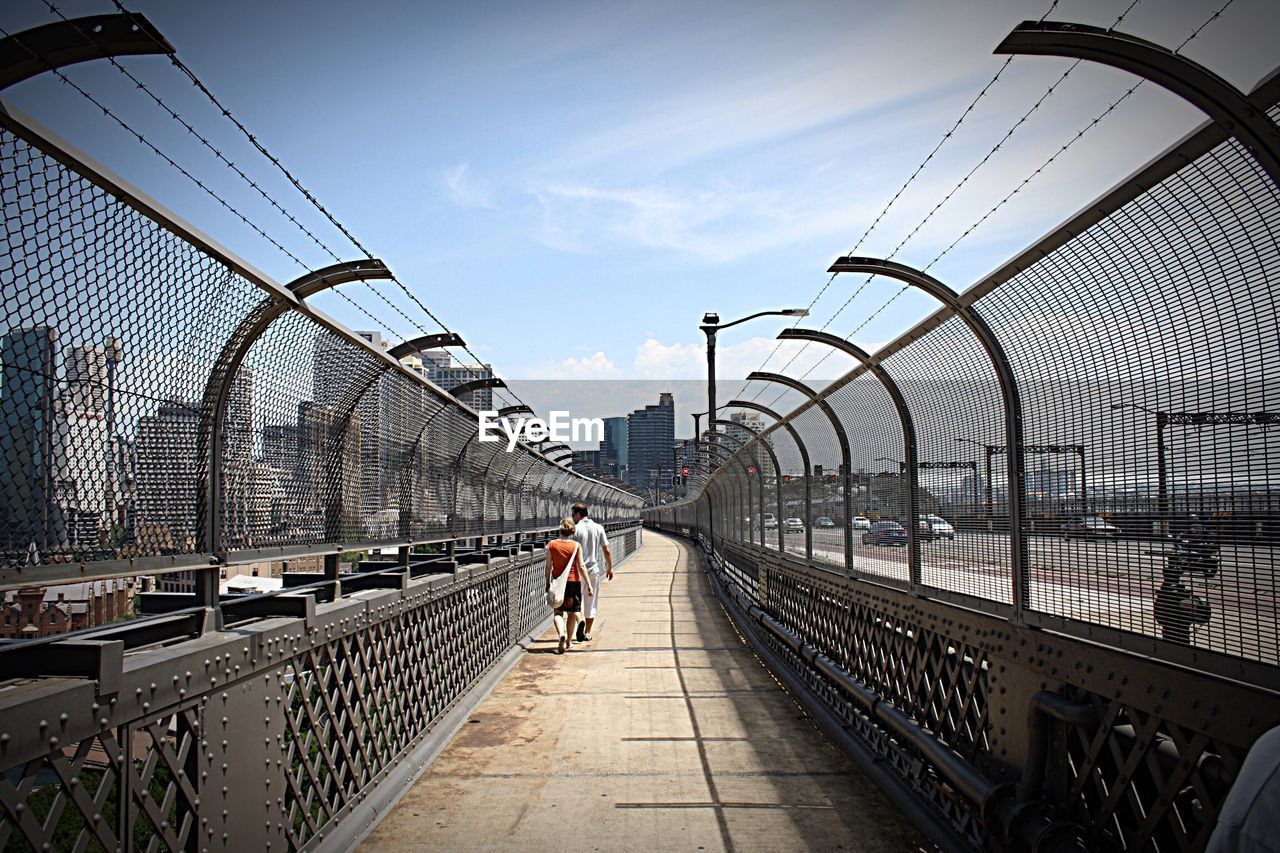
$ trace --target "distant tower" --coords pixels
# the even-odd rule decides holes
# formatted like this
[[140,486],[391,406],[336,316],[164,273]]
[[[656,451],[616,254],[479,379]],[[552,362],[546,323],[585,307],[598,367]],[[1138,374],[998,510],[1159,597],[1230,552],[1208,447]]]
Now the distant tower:
[[54,478],[59,466],[56,455],[61,448],[57,438],[59,419],[56,368],[58,333],[51,326],[12,330],[0,338],[0,481],[0,545],[6,553],[26,555],[34,550],[42,560],[48,552],[65,550],[66,534],[64,520],[56,499]]

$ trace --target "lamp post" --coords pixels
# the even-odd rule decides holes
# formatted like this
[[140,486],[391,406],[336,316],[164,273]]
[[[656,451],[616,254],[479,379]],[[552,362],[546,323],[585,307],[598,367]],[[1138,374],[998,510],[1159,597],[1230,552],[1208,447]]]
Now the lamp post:
[[[808,309],[784,309],[758,312],[727,323],[721,323],[718,314],[709,312],[704,315],[700,329],[706,334],[707,342],[708,390],[708,412],[713,414],[717,409],[716,398],[715,353],[717,335],[718,331],[764,316],[781,316],[801,318],[808,315]],[[713,423],[709,423],[709,431],[715,431],[716,427]],[[714,419],[714,414],[709,416]]]

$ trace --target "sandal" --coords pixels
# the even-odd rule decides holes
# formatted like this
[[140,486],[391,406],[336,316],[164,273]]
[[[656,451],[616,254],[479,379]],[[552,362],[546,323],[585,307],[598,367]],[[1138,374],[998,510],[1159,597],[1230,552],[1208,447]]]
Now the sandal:
[[558,647],[555,654],[562,655],[566,652],[567,646],[567,642],[565,637],[560,637]]

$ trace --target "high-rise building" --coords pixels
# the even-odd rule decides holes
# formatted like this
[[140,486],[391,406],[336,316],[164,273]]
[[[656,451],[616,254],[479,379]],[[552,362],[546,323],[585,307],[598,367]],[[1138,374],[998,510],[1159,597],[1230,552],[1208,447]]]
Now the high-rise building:
[[310,402],[299,403],[298,435],[300,501],[307,528],[328,536],[359,533],[363,527],[360,509],[362,485],[361,471],[361,421],[354,413],[344,421],[336,410]]
[[600,457],[601,470],[615,478],[624,479],[628,463],[628,418],[623,416],[604,419],[604,437],[600,447]]
[[730,414],[729,420],[735,423],[739,423],[753,431],[758,432],[764,430],[766,425],[763,416],[754,412],[735,412]]
[[[427,372],[427,378],[444,390],[449,391],[462,384],[483,379],[491,379],[494,375],[491,365],[485,364],[464,365],[455,363],[447,352],[437,350],[422,352],[424,366]],[[483,388],[468,394],[464,400],[473,409],[480,411],[493,410],[493,389]]]
[[67,536],[61,508],[56,499],[54,478],[60,466],[56,458],[62,443],[57,440],[58,398],[56,385],[57,331],[48,325],[10,331],[0,339],[1,382],[0,387],[0,545],[7,551],[27,551],[34,560],[45,552],[65,549]]
[[114,430],[113,413],[115,371],[123,355],[118,340],[110,338],[105,345],[77,345],[66,350],[64,361],[66,384],[56,425],[58,449],[55,453],[58,463],[55,473],[55,491],[67,524],[69,543],[73,549],[99,547],[99,532],[106,533],[108,511],[114,506],[117,487],[111,476],[111,441]]
[[139,418],[135,442],[137,474],[135,502],[139,528],[137,554],[152,554],[172,550],[192,550],[195,546],[198,499],[197,443],[201,414],[198,405],[175,400],[161,404],[155,414]]
[[[390,506],[394,506],[397,498],[394,486],[395,465],[391,455],[393,442],[390,433],[396,426],[396,391],[403,384],[386,372],[364,390],[357,401],[350,397],[361,389],[355,385],[363,358],[351,345],[334,335],[322,334],[316,338],[313,372],[313,399],[339,420],[349,411],[352,419],[358,421],[358,462],[353,472],[360,486],[353,504],[344,503],[344,512],[352,513],[362,524],[370,521]],[[357,335],[379,349],[387,349],[389,344],[378,331],[357,331]]]
[[658,403],[635,411],[628,417],[628,482],[640,489],[655,488],[669,482],[673,471],[674,413],[673,394],[663,392]]

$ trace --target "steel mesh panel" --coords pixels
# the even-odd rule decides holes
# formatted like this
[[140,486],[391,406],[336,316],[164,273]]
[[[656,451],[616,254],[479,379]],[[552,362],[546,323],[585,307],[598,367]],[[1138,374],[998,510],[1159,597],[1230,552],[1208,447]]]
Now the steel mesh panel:
[[838,472],[842,463],[840,445],[831,422],[818,407],[810,407],[797,415],[790,421],[807,448],[810,466],[808,471],[799,471],[792,478],[793,502],[788,502],[787,512],[802,522],[803,530],[786,534],[787,550],[803,554],[806,531],[813,531],[813,559],[844,568],[844,533],[839,527],[819,533],[814,527],[815,519],[826,514],[826,505],[820,510],[813,505],[806,507],[803,502],[803,479],[809,475],[811,500],[819,500],[822,496],[821,487],[811,478],[817,465],[825,471]]
[[106,559],[195,551],[196,523],[195,437],[201,397],[209,367],[238,320],[259,298],[254,288],[227,269],[7,132],[0,130],[0,188],[4,225],[0,248],[0,363],[0,555],[6,565]]
[[[916,430],[919,461],[957,461],[981,457],[984,508],[977,518],[961,519],[955,540],[936,540],[921,545],[922,579],[924,584],[1009,604],[1012,597],[1012,575],[1008,533],[1009,517],[1007,472],[1003,455],[985,450],[983,446],[999,447],[1005,443],[1004,410],[992,362],[969,328],[955,316],[882,363],[902,391]],[[894,463],[881,463],[892,466],[884,470],[902,470]],[[920,511],[927,512],[928,500],[923,500]],[[991,464],[989,477],[985,469],[988,458]]]
[[[1033,606],[1038,610],[1269,662],[1280,660],[1276,604],[1277,462],[1280,443],[1274,425],[1214,422],[1194,415],[1275,412],[1277,236],[1280,220],[1276,190],[1237,145],[1228,142],[1195,161],[1004,284],[977,303],[1005,341],[1022,389],[1028,444],[1079,446],[1081,451],[1035,465],[1028,455],[1029,491],[1048,494],[1032,506],[1036,536],[1031,551]],[[1219,572],[1180,571],[1176,537],[1221,547]],[[1074,520],[1104,513],[1106,527],[1072,529]],[[1179,423],[1163,413],[1187,413],[1193,423]]]
[[[815,527],[815,556],[821,540],[827,553],[833,550],[829,540],[835,540],[837,552],[843,548],[843,535],[851,535],[853,545],[853,572],[903,582],[910,579],[906,548],[893,548],[889,539],[880,537],[870,528],[873,522],[893,521],[903,526],[913,522],[907,516],[906,488],[901,475],[905,458],[902,425],[887,391],[875,377],[863,374],[835,390],[827,399],[843,425],[850,443],[851,469],[846,478],[841,478],[839,470],[824,466],[822,485],[823,503],[819,514],[835,520],[837,527],[826,532]],[[866,519],[855,528],[853,519],[845,519],[841,488],[851,489],[853,516]]]

